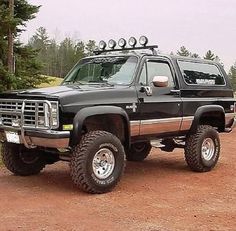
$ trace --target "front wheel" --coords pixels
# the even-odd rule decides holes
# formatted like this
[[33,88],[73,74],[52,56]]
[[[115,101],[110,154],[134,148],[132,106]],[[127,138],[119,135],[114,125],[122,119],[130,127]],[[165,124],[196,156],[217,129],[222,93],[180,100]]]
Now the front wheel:
[[189,136],[186,141],[185,154],[185,158],[187,163],[191,170],[199,172],[204,172],[209,171],[214,168],[215,164],[216,165],[219,158],[220,152],[220,141],[218,133],[214,128],[208,125],[200,125],[198,128],[196,133]]
[[104,131],[91,131],[84,135],[81,141],[75,148],[73,152],[71,162],[70,164],[72,181],[77,186],[82,190],[89,193],[104,193],[112,190],[116,186],[120,179],[124,170],[125,163],[124,158],[125,155],[123,146],[118,138],[112,134]]
[[38,150],[32,149],[28,149],[21,145],[4,142],[2,145],[2,158],[3,162],[7,169],[16,175],[25,176],[33,175],[37,174],[44,168],[46,164],[42,154]]

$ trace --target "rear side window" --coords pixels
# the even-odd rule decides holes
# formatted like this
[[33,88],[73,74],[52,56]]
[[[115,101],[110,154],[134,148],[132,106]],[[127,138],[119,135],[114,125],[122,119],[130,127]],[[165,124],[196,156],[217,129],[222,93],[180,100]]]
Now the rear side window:
[[225,81],[223,76],[216,65],[212,64],[201,63],[197,63],[185,61],[178,61],[179,66],[183,76],[185,82],[190,85],[208,85],[206,86],[213,85],[225,85]]

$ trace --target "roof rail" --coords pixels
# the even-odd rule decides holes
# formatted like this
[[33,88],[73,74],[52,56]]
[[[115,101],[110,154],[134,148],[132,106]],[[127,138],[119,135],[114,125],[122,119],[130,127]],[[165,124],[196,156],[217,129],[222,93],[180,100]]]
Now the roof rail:
[[114,49],[104,50],[96,50],[95,49],[94,54],[97,55],[108,52],[126,51],[141,50],[147,49],[152,51],[153,55],[157,55],[157,51],[154,49],[159,47],[156,45],[152,45],[150,46],[135,47],[125,48]]
[[142,46],[136,47],[137,41],[138,40],[134,37],[130,37],[128,41],[128,43],[130,46],[131,47],[126,47],[127,42],[124,38],[120,38],[118,42],[118,46],[121,48],[115,48],[117,44],[115,40],[111,39],[108,42],[108,47],[111,48],[107,50],[105,49],[107,45],[105,41],[101,40],[99,43],[98,49],[94,51],[94,54],[97,55],[108,52],[126,51],[141,50],[147,49],[152,51],[153,55],[157,55],[157,51],[154,49],[159,47],[157,45],[147,46],[148,40],[149,39],[145,36],[141,36],[139,39],[139,44]]

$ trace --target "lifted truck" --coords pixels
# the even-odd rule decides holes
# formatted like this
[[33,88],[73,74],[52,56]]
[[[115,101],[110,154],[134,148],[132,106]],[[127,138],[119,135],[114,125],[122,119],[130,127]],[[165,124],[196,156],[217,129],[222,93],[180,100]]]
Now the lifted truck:
[[2,154],[3,162],[8,169],[16,175],[27,176],[37,174],[48,164],[52,164],[60,160],[69,161],[72,180],[74,184],[84,191],[90,193],[104,193],[110,191],[116,186],[122,175],[125,165],[125,158],[129,161],[142,161],[147,157],[151,149],[151,140],[159,140],[161,150],[172,152],[176,147],[184,148],[186,161],[191,170],[198,172],[204,172],[212,170],[217,163],[220,153],[220,144],[219,133],[230,132],[234,126],[235,120],[236,105],[229,80],[221,65],[211,61],[157,54],[155,50],[156,46],[147,46],[147,38],[143,36],[140,39],[140,46],[136,47],[136,39],[132,37],[129,41],[130,48],[126,48],[126,42],[123,38],[118,41],[119,49],[115,48],[117,43],[111,39],[108,44],[110,48],[106,50],[106,43],[102,40],[99,45],[100,50],[94,51],[96,55],[80,60],[68,74],[60,86],[56,87],[0,93],[0,138],[2,142]]

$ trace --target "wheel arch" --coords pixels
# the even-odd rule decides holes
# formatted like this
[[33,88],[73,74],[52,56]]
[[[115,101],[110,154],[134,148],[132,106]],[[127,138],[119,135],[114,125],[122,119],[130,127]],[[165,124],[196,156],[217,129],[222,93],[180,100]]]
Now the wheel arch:
[[219,132],[223,132],[225,128],[225,112],[223,107],[219,105],[205,105],[200,107],[196,110],[192,124],[190,128],[190,133],[192,134],[196,132],[197,130],[198,125],[210,125],[213,127],[217,127],[217,129]]
[[[84,131],[99,130],[104,130],[112,133],[122,140],[121,140],[123,144],[127,149],[130,145],[130,123],[129,118],[126,112],[122,108],[115,106],[96,106],[92,107],[88,107],[84,108],[77,112],[74,118],[73,123],[73,128],[71,144],[72,146],[77,145],[79,141],[80,141]],[[117,126],[121,122],[122,122],[122,126]]]

